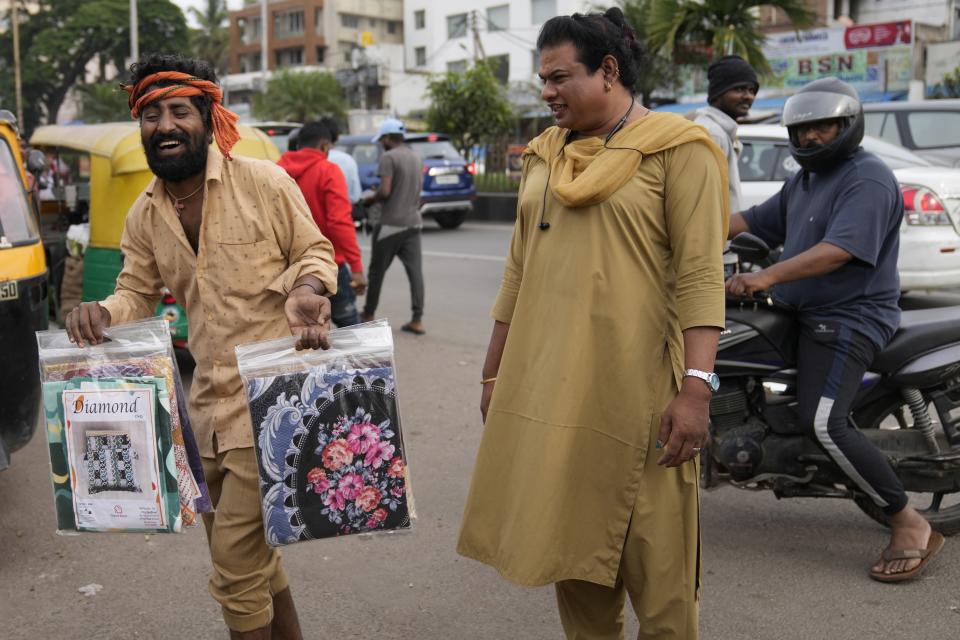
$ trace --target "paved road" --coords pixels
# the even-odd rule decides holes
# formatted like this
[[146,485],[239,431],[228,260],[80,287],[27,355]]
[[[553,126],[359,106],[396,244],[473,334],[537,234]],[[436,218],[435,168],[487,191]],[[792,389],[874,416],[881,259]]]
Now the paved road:
[[[491,322],[486,315],[498,283],[511,228],[499,225],[470,225],[452,232],[430,230],[425,234],[428,337],[396,335],[404,425],[420,519],[411,534],[366,540],[357,537],[295,545],[283,552],[308,638],[461,639],[548,640],[562,637],[550,590],[517,588],[502,581],[493,570],[456,556],[453,549],[480,432],[477,381]],[[808,500],[778,501],[771,496],[723,488],[702,495],[702,512],[705,570],[701,612],[704,640],[797,640],[956,639],[960,622],[960,540],[951,540],[930,574],[912,585],[887,586],[866,579],[866,568],[884,543],[884,532],[849,503]],[[80,536],[55,536],[47,464],[41,438],[36,438],[0,476],[0,640],[170,638],[225,638],[215,605],[206,593],[205,536],[200,529],[178,536],[88,534]],[[382,310],[397,326],[408,317],[409,300],[402,268],[396,264],[388,275]],[[84,596],[77,589],[95,582],[104,588],[94,596]],[[629,629],[637,627],[628,613]]]

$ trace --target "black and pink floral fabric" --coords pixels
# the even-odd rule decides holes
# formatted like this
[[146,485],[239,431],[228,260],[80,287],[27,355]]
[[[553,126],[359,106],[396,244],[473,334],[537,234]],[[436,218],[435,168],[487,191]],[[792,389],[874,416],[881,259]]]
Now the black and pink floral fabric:
[[321,368],[303,372],[249,379],[247,388],[258,458],[265,530],[268,543],[274,546],[341,535],[409,528],[411,511],[407,470],[397,408],[395,380],[391,366],[333,371]]

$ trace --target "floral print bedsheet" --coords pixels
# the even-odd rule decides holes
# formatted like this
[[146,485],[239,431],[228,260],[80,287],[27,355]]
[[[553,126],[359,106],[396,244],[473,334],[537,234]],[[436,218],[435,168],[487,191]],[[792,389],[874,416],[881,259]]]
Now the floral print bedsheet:
[[407,469],[397,407],[395,378],[392,366],[332,371],[322,368],[248,380],[247,389],[259,467],[265,532],[268,543],[274,546],[340,535],[409,528],[413,511]]

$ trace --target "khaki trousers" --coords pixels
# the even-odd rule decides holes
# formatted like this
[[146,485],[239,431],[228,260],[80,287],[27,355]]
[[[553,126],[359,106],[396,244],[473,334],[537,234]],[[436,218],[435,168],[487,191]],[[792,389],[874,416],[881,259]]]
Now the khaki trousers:
[[273,618],[272,597],[288,587],[288,579],[281,565],[280,552],[266,544],[262,518],[256,456],[253,447],[223,451],[214,458],[202,458],[204,472],[215,511],[203,514],[213,568],[209,584],[210,593],[221,606],[224,620],[230,629],[241,632],[253,630],[269,625]]
[[698,636],[698,608],[700,561],[698,484],[699,464],[691,461],[672,469],[655,465],[662,452],[651,447],[646,457],[644,473],[624,545],[617,581],[613,588],[578,580],[559,581],[555,586],[561,620],[567,640],[622,640],[625,596],[629,596],[640,625],[639,640],[696,640]]

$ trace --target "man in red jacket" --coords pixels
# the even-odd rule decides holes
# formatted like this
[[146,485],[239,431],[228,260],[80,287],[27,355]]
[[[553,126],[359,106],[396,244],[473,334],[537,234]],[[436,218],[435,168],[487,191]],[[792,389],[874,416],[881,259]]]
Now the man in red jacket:
[[310,122],[303,126],[298,137],[298,150],[284,153],[278,163],[298,184],[321,232],[333,244],[338,270],[338,292],[331,300],[333,322],[339,327],[359,324],[359,319],[356,304],[356,295],[365,293],[367,282],[362,270],[362,262],[352,215],[352,205],[349,199],[345,178],[340,168],[327,160],[327,153],[332,145],[332,133],[326,125],[318,122]]

